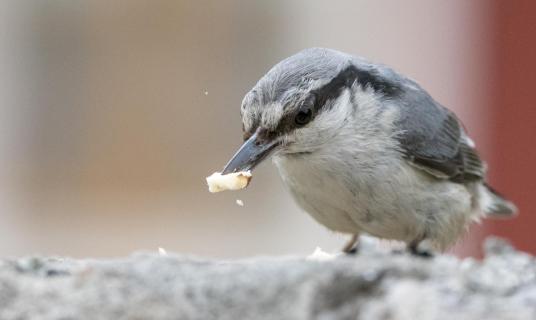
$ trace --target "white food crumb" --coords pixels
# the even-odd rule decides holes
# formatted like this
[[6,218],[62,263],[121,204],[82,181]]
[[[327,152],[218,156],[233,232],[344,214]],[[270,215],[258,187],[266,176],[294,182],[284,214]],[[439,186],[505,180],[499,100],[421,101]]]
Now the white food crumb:
[[206,178],[207,184],[209,188],[209,191],[213,193],[228,190],[237,190],[245,188],[249,183],[252,176],[250,171],[245,172],[239,172],[223,175],[218,172],[213,173],[212,175]]
[[324,251],[319,247],[316,247],[314,252],[306,258],[306,260],[315,261],[327,261],[332,260],[336,258],[336,255],[328,253]]
[[167,254],[166,250],[163,248],[159,247],[158,249],[159,255],[164,256],[168,255]]
[[236,204],[240,206],[244,206],[244,204],[242,200],[238,199],[236,200]]
[[207,96],[208,95],[208,91],[206,91],[203,93]]

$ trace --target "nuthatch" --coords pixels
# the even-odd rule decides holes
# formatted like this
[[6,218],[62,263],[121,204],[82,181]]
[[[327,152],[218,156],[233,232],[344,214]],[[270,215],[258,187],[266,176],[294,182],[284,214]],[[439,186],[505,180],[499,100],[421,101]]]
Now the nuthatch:
[[436,249],[443,250],[454,244],[467,228],[471,221],[478,221],[482,217],[507,217],[515,214],[516,207],[493,190],[485,181],[486,166],[480,158],[472,141],[455,115],[437,102],[415,82],[385,66],[369,62],[362,58],[329,49],[314,48],[304,50],[278,63],[246,94],[241,107],[241,112],[245,142],[224,169],[223,174],[251,169],[271,155],[284,183],[298,204],[321,224],[334,231],[354,235],[344,250],[349,252],[356,243],[359,234],[364,233],[381,238],[404,241],[412,252],[419,253],[418,245],[425,239]]

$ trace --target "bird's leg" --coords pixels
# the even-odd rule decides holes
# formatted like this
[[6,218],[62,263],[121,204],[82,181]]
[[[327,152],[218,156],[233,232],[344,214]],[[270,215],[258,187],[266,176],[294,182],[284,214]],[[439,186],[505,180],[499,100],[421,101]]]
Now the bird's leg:
[[425,240],[424,238],[420,238],[420,239],[415,240],[408,244],[408,249],[411,254],[419,257],[426,258],[432,258],[433,254],[431,250],[426,248],[423,249],[420,245]]
[[356,234],[355,233],[345,245],[342,250],[345,254],[356,254],[358,250],[358,247],[359,235]]

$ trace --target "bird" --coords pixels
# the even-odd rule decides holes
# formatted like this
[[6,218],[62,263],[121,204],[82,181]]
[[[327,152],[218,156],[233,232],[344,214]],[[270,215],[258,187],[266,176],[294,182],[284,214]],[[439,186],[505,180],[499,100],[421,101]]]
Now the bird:
[[466,232],[470,224],[489,217],[504,218],[515,216],[517,207],[492,188],[486,180],[486,168],[465,128],[454,113],[436,101],[416,82],[384,65],[371,62],[362,57],[326,48],[309,48],[292,55],[273,66],[244,97],[240,109],[244,138],[243,144],[223,169],[222,174],[251,170],[264,160],[271,157],[286,188],[300,207],[322,225],[335,232],[349,235],[350,239],[342,250],[348,253],[355,252],[360,234],[406,243],[408,251],[417,255],[429,256],[431,250],[444,251],[454,245]]

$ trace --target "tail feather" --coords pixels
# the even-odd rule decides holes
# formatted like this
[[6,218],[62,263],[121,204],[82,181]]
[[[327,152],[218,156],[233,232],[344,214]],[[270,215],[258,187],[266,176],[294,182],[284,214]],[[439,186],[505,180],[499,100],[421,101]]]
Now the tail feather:
[[517,207],[510,201],[506,199],[500,194],[487,184],[483,184],[480,192],[481,198],[481,205],[484,212],[488,217],[505,218],[511,217],[517,214]]

